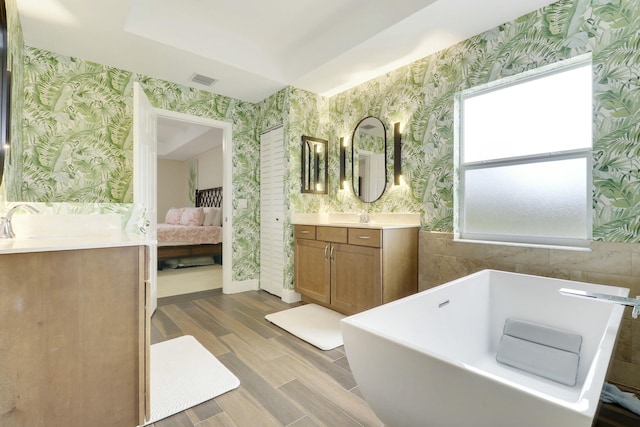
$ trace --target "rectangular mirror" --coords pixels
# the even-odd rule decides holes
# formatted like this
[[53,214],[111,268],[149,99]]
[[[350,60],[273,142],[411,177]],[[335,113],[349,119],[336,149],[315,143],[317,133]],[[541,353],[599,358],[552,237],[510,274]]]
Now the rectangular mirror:
[[302,145],[301,168],[302,172],[301,183],[301,193],[328,194],[328,141],[310,136],[302,135]]

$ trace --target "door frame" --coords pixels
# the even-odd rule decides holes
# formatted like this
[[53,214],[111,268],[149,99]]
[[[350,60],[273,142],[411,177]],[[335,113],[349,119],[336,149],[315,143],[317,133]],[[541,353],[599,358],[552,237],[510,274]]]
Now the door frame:
[[135,82],[133,89],[134,112],[133,117],[133,202],[144,207],[146,220],[145,225],[145,235],[148,240],[148,260],[149,266],[148,277],[144,279],[149,285],[149,311],[152,315],[157,307],[157,272],[156,268],[157,260],[157,131],[157,117],[153,107],[139,82]]
[[222,238],[223,258],[223,293],[227,294],[232,292],[232,270],[233,256],[232,248],[233,226],[232,216],[233,198],[233,182],[232,178],[233,156],[233,142],[232,133],[233,123],[202,117],[159,108],[155,108],[156,118],[158,117],[222,129],[223,133],[222,140],[223,166],[223,203],[222,207],[223,221]]

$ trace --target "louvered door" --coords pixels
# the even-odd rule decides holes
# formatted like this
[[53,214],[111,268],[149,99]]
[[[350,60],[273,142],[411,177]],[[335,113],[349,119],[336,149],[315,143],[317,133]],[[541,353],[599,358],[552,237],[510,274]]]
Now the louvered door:
[[261,151],[260,174],[260,288],[277,296],[282,297],[284,277],[284,178],[284,140],[283,128],[280,127],[261,135],[260,144]]

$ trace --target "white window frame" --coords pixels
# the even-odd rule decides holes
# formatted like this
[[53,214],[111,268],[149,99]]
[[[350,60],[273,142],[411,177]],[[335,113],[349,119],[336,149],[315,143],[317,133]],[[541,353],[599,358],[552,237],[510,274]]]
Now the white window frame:
[[[487,84],[465,90],[455,96],[454,119],[454,240],[469,241],[499,244],[512,244],[528,246],[541,246],[575,248],[589,247],[592,237],[592,139],[589,147],[545,153],[463,163],[464,138],[462,125],[464,120],[463,101],[468,98],[484,93],[492,92],[513,85],[545,77],[552,74],[591,64],[591,54],[586,54],[503,79],[491,82]],[[464,214],[465,210],[465,191],[464,184],[466,171],[555,161],[569,159],[585,159],[586,167],[585,216],[585,232],[584,239],[580,238],[503,234],[479,233],[471,233],[466,231]]]

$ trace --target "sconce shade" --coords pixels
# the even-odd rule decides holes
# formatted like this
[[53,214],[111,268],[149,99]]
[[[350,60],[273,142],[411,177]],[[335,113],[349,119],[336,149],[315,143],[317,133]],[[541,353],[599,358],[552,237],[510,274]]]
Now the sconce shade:
[[402,154],[400,124],[400,122],[396,122],[394,125],[394,185],[401,185],[402,165],[401,159]]
[[346,172],[346,150],[344,146],[344,138],[341,137],[340,140],[340,180],[339,178],[340,185],[339,189],[344,189],[344,185]]

